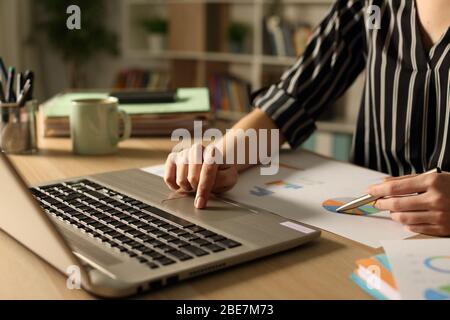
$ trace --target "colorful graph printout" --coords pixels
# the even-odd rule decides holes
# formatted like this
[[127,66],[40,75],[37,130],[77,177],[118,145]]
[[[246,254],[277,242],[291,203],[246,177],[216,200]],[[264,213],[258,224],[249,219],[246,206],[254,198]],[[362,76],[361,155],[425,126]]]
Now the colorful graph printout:
[[[334,199],[331,199],[327,200],[322,204],[323,208],[330,212],[337,213],[337,209],[343,205],[353,200],[355,200],[351,198],[338,198]],[[380,212],[375,208],[374,209],[373,203],[372,203],[360,207],[355,209],[349,210],[344,213],[348,214],[365,216],[378,213]]]

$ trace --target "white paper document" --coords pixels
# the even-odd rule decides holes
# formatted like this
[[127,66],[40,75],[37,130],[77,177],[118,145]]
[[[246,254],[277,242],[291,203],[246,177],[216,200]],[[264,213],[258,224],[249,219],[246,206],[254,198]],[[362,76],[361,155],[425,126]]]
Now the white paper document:
[[381,173],[349,164],[331,160],[305,151],[289,152],[280,154],[280,168],[278,174],[274,176],[262,176],[257,167],[241,174],[237,185],[229,192],[224,195],[235,201],[265,209],[291,219],[323,229],[337,234],[372,247],[381,247],[380,240],[400,240],[415,234],[405,230],[402,225],[390,219],[389,213],[385,212],[376,213],[373,207],[367,206],[355,211],[355,215],[335,213],[335,209],[346,202],[365,194],[370,185],[381,182],[386,175]]
[[[400,240],[415,234],[407,231],[399,224],[391,220],[388,212],[377,212],[370,204],[354,211],[355,215],[335,213],[335,209],[346,202],[365,194],[369,185],[381,182],[384,174],[352,165],[328,159],[306,151],[290,151],[281,153],[278,174],[269,176],[261,175],[259,168],[253,168],[241,174],[237,185],[223,196],[236,202],[264,209],[285,217],[329,231],[372,247],[381,247],[380,240]],[[164,166],[155,166],[143,170],[158,175],[163,176]]]
[[393,241],[383,241],[382,244],[385,250],[394,275],[395,280],[400,292],[402,299],[427,300],[450,300],[450,239],[427,239],[423,240]]
[[159,165],[157,165],[149,167],[143,168],[141,168],[141,170],[146,172],[149,173],[162,177],[164,177],[165,167],[165,165],[163,164]]

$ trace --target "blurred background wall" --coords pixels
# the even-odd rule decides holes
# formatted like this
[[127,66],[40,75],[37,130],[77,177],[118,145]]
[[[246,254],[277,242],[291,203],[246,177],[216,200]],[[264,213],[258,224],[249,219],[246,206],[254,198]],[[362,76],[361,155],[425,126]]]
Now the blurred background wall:
[[[251,109],[248,100],[249,92],[276,82],[284,71],[301,55],[314,28],[328,11],[334,0],[82,0],[0,0],[0,54],[8,65],[13,65],[19,70],[34,69],[37,79],[36,95],[42,102],[61,91],[73,89],[129,89],[146,88],[152,90],[183,87],[209,87],[213,112],[216,117],[233,122],[240,118]],[[347,159],[362,92],[362,82],[360,78],[349,92],[322,116],[317,134],[308,141],[306,145],[325,154],[333,154],[333,150],[345,150],[338,158]],[[64,11],[72,3],[81,7],[81,30],[68,30],[64,23],[69,15]]]

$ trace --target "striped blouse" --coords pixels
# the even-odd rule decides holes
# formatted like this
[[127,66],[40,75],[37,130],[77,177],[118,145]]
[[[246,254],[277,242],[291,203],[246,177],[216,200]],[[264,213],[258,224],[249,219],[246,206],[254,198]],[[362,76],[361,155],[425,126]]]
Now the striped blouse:
[[[330,107],[336,99],[344,93],[361,72],[365,71],[365,84],[353,144],[353,163],[396,176],[423,171],[439,166],[444,170],[450,171],[450,140],[449,136],[450,104],[450,28],[428,52],[423,42],[414,0],[337,0],[329,13],[315,31],[302,57],[283,74],[279,83],[272,85],[268,91],[255,101],[255,105],[264,111],[273,119],[293,148],[300,146],[315,129],[315,122],[323,110]],[[370,5],[376,5],[380,10],[380,28],[373,28],[368,22]]]

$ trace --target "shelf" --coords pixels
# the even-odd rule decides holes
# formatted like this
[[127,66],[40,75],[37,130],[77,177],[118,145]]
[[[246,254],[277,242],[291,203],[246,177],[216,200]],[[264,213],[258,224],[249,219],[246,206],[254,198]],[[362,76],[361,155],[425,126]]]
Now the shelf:
[[[244,5],[265,4],[269,4],[273,3],[273,0],[127,0],[133,4],[150,4],[155,5],[178,4],[200,3],[215,4],[223,4],[221,3],[230,4],[240,4]],[[282,0],[280,4],[286,4],[309,5],[330,5],[335,1],[331,0]]]
[[148,50],[143,49],[141,50],[130,50],[129,55],[135,58],[144,59],[152,58],[155,59],[167,59],[190,60],[208,61],[215,62],[226,62],[246,64],[250,64],[254,59],[254,55],[250,54],[241,54],[213,52],[178,51],[174,51],[152,52]]
[[135,4],[144,4],[157,5],[180,4],[200,3],[215,4],[240,4],[251,5],[255,4],[255,0],[128,0],[130,3]]
[[145,59],[168,59],[191,60],[234,63],[243,64],[248,64],[257,63],[258,61],[264,65],[285,66],[289,66],[293,64],[298,60],[294,57],[285,57],[271,56],[267,55],[263,56],[248,54],[223,53],[219,52],[200,52],[178,51],[174,51],[152,52],[145,49],[140,50],[130,50],[129,55],[134,58]]
[[[334,3],[334,1],[332,0],[282,0],[281,3],[282,4],[286,4],[305,5],[330,5]],[[265,4],[269,4],[273,3],[273,0],[255,0]]]
[[298,58],[294,57],[288,57],[276,56],[264,55],[261,60],[263,65],[275,65],[286,66],[290,66],[296,62]]

